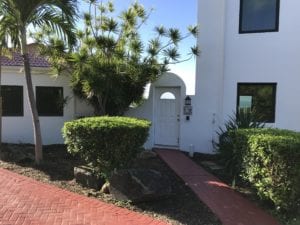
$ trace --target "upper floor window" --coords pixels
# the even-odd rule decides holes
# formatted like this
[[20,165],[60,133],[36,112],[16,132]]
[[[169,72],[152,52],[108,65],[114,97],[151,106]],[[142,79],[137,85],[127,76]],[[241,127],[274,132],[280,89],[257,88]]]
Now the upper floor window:
[[64,103],[63,88],[61,87],[44,87],[38,86],[40,87],[36,87],[36,100],[37,108],[39,116],[63,116]]
[[250,112],[250,111],[254,112],[257,116],[256,120],[260,122],[275,123],[275,111],[276,95],[276,91],[277,83],[238,83],[238,88],[237,111]]
[[3,116],[23,116],[24,112],[23,101],[23,86],[15,86],[3,85],[2,87],[1,85],[2,104],[3,112]]
[[274,32],[278,31],[279,25],[279,12],[280,0],[240,0],[240,18],[239,33],[247,33],[270,32]]

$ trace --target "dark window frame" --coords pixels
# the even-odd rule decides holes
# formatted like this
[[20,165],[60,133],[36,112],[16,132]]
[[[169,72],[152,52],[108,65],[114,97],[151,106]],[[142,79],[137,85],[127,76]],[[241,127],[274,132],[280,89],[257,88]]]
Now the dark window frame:
[[21,85],[1,85],[1,91],[6,87],[14,87],[21,88],[21,106],[22,104],[21,111],[19,113],[13,114],[5,114],[4,111],[3,101],[3,97],[1,94],[2,100],[2,116],[5,117],[24,117],[24,87]]
[[[36,100],[37,110],[38,108],[38,90],[39,88],[52,89],[50,88],[60,89],[62,92],[62,96],[64,100],[64,88],[60,86],[36,86],[35,88]],[[44,112],[40,113],[38,110],[38,112],[39,117],[63,117],[64,115],[64,108],[62,105],[62,108],[60,112],[56,114],[50,113],[42,113]]]
[[240,4],[239,21],[239,34],[256,33],[262,33],[273,32],[277,32],[279,31],[279,27],[280,9],[280,0],[276,0],[276,14],[275,23],[275,27],[274,29],[270,29],[258,30],[245,31],[242,29],[243,15],[243,7],[244,3],[243,2],[248,0],[240,0]]
[[238,112],[239,108],[239,103],[240,89],[240,85],[250,85],[254,86],[267,85],[271,85],[273,89],[272,97],[271,101],[272,100],[274,104],[273,103],[273,108],[272,119],[268,121],[260,121],[262,122],[271,123],[275,123],[276,117],[276,101],[277,87],[277,83],[275,82],[262,82],[258,83],[250,82],[238,82],[237,85],[237,93],[236,108],[236,112]]

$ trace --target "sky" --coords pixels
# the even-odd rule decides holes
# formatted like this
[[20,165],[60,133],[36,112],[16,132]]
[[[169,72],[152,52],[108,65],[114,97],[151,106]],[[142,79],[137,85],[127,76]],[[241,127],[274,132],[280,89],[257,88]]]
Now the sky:
[[[138,0],[146,9],[153,9],[153,11],[145,26],[141,29],[142,39],[146,42],[149,38],[153,37],[154,32],[153,29],[156,26],[163,25],[167,28],[172,28],[172,27],[180,29],[181,33],[185,34],[189,25],[197,25],[197,0]],[[187,88],[187,94],[190,95],[194,94],[195,88],[195,71],[196,59],[189,60],[191,61],[178,64],[170,67],[171,71],[179,75],[185,81]],[[179,45],[179,50],[183,57],[188,52],[190,48],[196,44],[196,40],[194,38],[190,38]],[[132,0],[114,0],[113,2],[115,6],[116,12],[121,11],[127,8],[131,4],[129,3],[136,2]],[[82,13],[87,10],[87,5],[82,0],[79,7],[81,15]]]

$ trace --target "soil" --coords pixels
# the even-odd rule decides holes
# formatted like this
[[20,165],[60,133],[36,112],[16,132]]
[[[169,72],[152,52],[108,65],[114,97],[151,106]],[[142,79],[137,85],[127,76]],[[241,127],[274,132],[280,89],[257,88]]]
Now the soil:
[[19,154],[29,156],[23,159],[19,157],[17,163],[15,159],[18,157],[6,157],[5,161],[0,159],[0,167],[35,179],[39,181],[53,185],[70,191],[106,202],[151,216],[160,219],[167,221],[172,224],[177,225],[185,224],[190,225],[220,225],[221,223],[205,204],[203,204],[183,181],[175,175],[173,171],[162,161],[158,157],[147,159],[140,159],[135,161],[132,165],[133,168],[147,168],[154,169],[167,175],[171,182],[174,193],[171,197],[163,200],[136,204],[128,202],[122,202],[114,200],[111,195],[101,193],[92,189],[85,188],[75,182],[73,171],[75,166],[84,164],[80,159],[72,156],[67,152],[65,146],[61,145],[44,146],[44,160],[42,166],[36,166],[33,161],[34,149],[32,145],[6,145],[1,146],[1,152],[7,152],[12,149]]

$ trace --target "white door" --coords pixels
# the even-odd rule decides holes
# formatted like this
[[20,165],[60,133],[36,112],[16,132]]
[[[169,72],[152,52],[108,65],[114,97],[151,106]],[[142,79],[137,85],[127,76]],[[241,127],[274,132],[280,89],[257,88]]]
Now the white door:
[[180,113],[180,88],[156,88],[155,93],[155,145],[172,146],[179,146],[179,135]]

